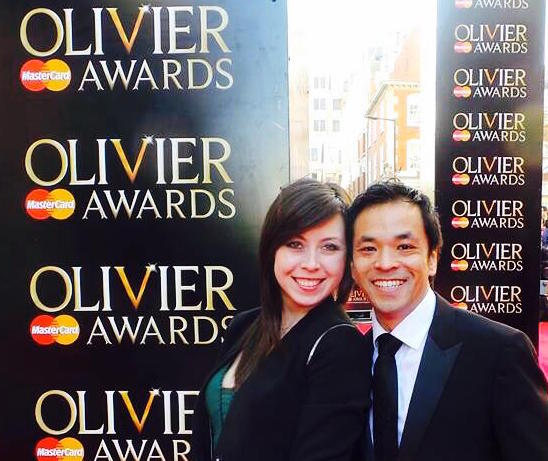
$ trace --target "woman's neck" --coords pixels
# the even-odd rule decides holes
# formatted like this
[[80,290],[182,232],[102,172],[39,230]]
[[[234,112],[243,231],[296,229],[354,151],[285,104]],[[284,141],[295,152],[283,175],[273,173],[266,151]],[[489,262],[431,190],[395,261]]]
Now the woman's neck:
[[296,306],[292,303],[284,302],[282,306],[281,318],[280,331],[280,337],[283,337],[290,330],[303,318],[312,310],[318,306],[310,307],[304,307]]

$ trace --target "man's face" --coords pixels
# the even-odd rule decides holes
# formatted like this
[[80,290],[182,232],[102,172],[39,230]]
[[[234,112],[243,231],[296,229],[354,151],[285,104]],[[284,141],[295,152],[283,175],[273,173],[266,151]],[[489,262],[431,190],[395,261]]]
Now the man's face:
[[372,206],[363,210],[358,216],[354,224],[353,255],[351,266],[353,279],[368,295],[375,309],[376,316],[382,326],[390,331],[406,317],[423,299],[429,286],[429,276],[435,275],[437,264],[437,249],[430,253],[420,209],[417,205],[401,200]]

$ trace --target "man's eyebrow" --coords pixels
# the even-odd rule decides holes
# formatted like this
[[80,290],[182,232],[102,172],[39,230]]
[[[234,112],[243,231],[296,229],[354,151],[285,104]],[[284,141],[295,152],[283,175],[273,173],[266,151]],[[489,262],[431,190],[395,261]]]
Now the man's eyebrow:
[[361,235],[358,240],[359,243],[366,242],[373,242],[375,239],[373,237],[369,237],[366,235]]
[[[411,239],[413,238],[413,234],[409,231],[410,232],[405,232],[394,236],[394,239],[399,240]],[[362,243],[367,242],[374,242],[376,239],[367,235],[362,235],[358,238],[358,242]]]

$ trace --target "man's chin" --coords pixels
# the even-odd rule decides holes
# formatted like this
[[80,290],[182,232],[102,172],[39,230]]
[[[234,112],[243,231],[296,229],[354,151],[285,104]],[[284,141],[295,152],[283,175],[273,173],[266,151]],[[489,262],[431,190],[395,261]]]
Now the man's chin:
[[406,305],[399,298],[398,302],[391,303],[383,302],[377,302],[377,305],[372,301],[373,308],[374,307],[377,318],[381,317],[386,319],[392,321],[396,320],[401,317],[401,318],[405,317],[406,313]]
[[403,314],[403,306],[381,304],[380,302],[376,307],[374,303],[373,305],[377,314],[387,318],[395,318],[399,316],[398,314]]

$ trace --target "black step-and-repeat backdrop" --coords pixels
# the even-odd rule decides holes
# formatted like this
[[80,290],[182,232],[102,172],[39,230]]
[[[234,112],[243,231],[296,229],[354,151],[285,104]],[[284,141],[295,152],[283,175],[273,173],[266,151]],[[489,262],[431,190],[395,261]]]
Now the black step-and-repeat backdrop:
[[538,340],[540,212],[542,165],[544,63],[544,1],[518,0],[439,0],[438,7],[436,162],[436,201],[441,218],[445,243],[439,267],[436,288],[456,306],[508,324],[525,331],[536,345]]
[[98,1],[24,1],[12,2],[0,15],[2,126],[4,142],[0,163],[2,179],[2,363],[2,408],[1,460],[186,460],[189,452],[192,412],[198,389],[234,312],[258,305],[257,247],[260,224],[270,202],[289,177],[286,1],[258,0],[243,3],[239,0],[191,1],[159,0],[146,4],[128,0]]

